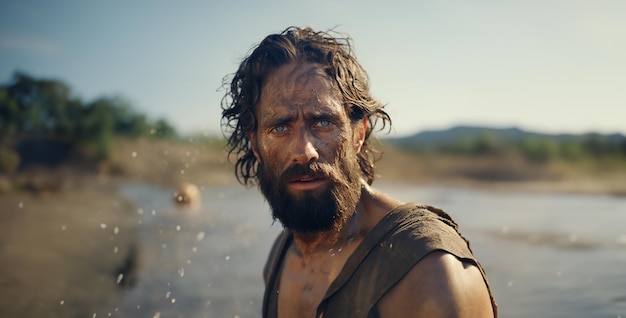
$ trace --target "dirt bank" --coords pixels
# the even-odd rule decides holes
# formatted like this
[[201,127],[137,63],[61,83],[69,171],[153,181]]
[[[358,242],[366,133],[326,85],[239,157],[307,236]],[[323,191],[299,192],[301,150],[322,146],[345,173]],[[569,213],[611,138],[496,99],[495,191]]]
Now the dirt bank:
[[95,314],[101,318],[111,311],[122,291],[116,283],[116,270],[123,262],[135,237],[136,211],[132,205],[121,198],[111,186],[92,185],[59,192],[34,194],[27,192],[6,194],[0,197],[0,223],[2,227],[0,234],[0,288],[6,293],[0,299],[0,317],[91,317]]

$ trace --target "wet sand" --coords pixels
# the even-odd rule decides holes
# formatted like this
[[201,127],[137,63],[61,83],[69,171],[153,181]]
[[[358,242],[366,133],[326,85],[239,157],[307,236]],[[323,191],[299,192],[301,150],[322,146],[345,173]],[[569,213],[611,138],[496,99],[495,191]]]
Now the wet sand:
[[24,193],[5,194],[0,199],[0,285],[3,295],[0,299],[0,317],[94,317],[106,317],[111,305],[117,303],[122,294],[117,284],[115,271],[122,263],[134,239],[135,218],[134,207],[119,196],[116,190],[109,186],[91,186],[66,191],[40,194]]

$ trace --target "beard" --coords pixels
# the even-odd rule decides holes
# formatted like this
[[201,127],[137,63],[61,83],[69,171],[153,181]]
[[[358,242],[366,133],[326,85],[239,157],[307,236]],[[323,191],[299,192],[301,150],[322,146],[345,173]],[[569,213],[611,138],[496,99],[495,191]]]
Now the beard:
[[[305,165],[293,164],[281,172],[276,166],[272,167],[264,160],[259,163],[258,172],[259,188],[267,200],[271,208],[274,220],[279,220],[285,228],[302,233],[316,233],[333,230],[339,231],[348,218],[354,214],[361,194],[361,172],[354,152],[350,157],[344,150],[339,152],[333,165],[318,161],[309,163]],[[304,175],[328,180],[327,184],[321,189],[291,193],[287,187],[289,181]]]

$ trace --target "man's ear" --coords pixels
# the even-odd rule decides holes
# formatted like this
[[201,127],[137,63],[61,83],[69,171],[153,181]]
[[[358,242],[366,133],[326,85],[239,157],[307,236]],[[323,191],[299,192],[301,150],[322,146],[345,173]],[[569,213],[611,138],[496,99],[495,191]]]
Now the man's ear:
[[248,132],[246,135],[247,138],[250,143],[252,151],[258,162],[259,161],[260,161],[257,142],[256,138],[256,134],[252,132]]
[[368,118],[367,116],[365,117],[355,124],[354,136],[355,140],[355,145],[356,153],[360,152],[365,140],[367,128]]

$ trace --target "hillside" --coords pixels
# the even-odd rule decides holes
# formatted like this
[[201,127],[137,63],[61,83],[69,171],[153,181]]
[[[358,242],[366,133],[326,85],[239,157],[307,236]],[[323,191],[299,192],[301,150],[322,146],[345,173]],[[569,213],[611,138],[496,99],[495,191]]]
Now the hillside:
[[465,140],[473,140],[488,136],[504,142],[519,142],[530,139],[535,139],[550,140],[556,142],[584,142],[592,138],[604,140],[611,144],[622,145],[626,144],[626,136],[617,133],[604,135],[595,133],[577,134],[550,134],[527,131],[516,127],[504,128],[498,128],[475,126],[457,126],[443,130],[431,130],[423,131],[407,137],[391,138],[385,138],[384,141],[396,146],[403,148],[436,148],[448,145],[456,144],[460,141]]

